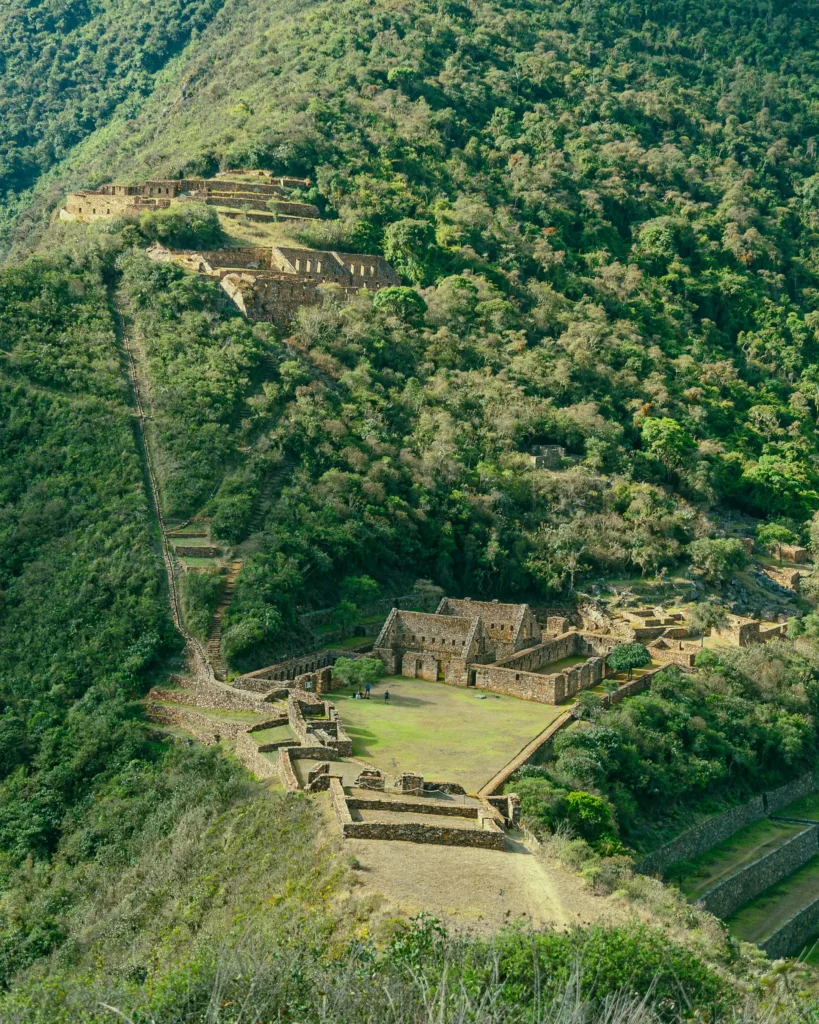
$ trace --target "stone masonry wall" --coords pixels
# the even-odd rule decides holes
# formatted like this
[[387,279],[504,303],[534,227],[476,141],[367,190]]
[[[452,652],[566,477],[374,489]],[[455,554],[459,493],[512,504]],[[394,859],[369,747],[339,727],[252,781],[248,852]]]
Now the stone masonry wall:
[[799,833],[780,847],[759,858],[718,884],[697,901],[696,905],[723,919],[743,904],[798,869],[819,852],[819,829],[808,826],[803,832]]
[[708,850],[729,837],[744,826],[760,820],[766,815],[763,795],[758,795],[747,803],[730,809],[722,814],[712,817],[689,829],[670,842],[647,856],[634,867],[636,871],[646,874],[660,874],[673,862],[679,860],[688,860]]
[[334,656],[330,650],[320,650],[304,655],[284,660],[238,677],[232,685],[249,690],[268,690],[270,682],[293,680],[298,675],[317,671],[332,664]]
[[287,792],[295,792],[299,791],[300,787],[297,777],[293,768],[291,755],[292,751],[291,748],[285,747],[279,748],[278,763],[278,774]]
[[360,809],[379,810],[404,813],[417,813],[477,819],[479,809],[477,805],[444,804],[423,800],[395,801],[397,800],[360,797],[347,797],[347,808]]
[[194,707],[236,711],[254,711],[269,714],[271,709],[261,696],[228,687],[209,686],[202,684],[195,691],[183,692],[155,687],[148,693],[148,699],[166,702],[171,702]]
[[798,954],[807,942],[814,937],[819,927],[819,898],[805,907],[790,919],[769,937],[758,944],[770,958],[777,959]]
[[498,828],[474,829],[448,828],[412,822],[401,823],[351,822],[342,825],[344,838],[349,838],[402,841],[425,844],[432,844],[452,846],[461,846],[502,851],[505,847],[504,833]]
[[514,654],[510,657],[497,661],[497,667],[502,668],[533,672],[554,661],[580,653],[580,648],[582,641],[580,634],[575,631],[570,631],[560,636],[548,639],[537,645],[526,650]]
[[213,745],[218,742],[213,723],[199,715],[186,715],[181,708],[171,708],[156,704],[149,704],[146,709],[148,718],[155,723],[182,727],[192,734],[199,741],[206,745]]
[[522,699],[544,703],[557,704],[581,691],[597,685],[605,676],[605,663],[603,658],[593,657],[563,672],[548,675],[497,666],[481,666],[475,669],[475,687],[515,696]]
[[235,755],[246,768],[260,780],[269,780],[278,776],[277,766],[260,752],[257,743],[246,733],[242,733],[237,737],[235,747]]
[[816,791],[816,778],[813,773],[808,773],[797,780],[764,794],[766,810],[770,814],[774,814],[783,809],[796,800]]

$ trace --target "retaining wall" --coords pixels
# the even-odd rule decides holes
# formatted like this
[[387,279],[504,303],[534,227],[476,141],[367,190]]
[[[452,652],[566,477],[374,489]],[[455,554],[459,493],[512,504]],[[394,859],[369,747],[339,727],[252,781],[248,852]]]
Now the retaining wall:
[[156,723],[175,726],[184,728],[189,732],[199,741],[206,745],[213,745],[218,742],[216,733],[211,722],[203,716],[193,713],[187,715],[179,708],[170,708],[155,704],[149,704],[146,709],[147,716],[152,721]]
[[723,919],[739,907],[798,869],[819,852],[819,828],[808,827],[780,847],[762,856],[717,885],[694,904]]
[[148,693],[148,699],[179,704],[194,707],[236,711],[251,711],[269,714],[271,710],[270,706],[262,697],[226,686],[218,687],[200,684],[195,691],[182,692],[155,687]]
[[794,801],[816,791],[816,779],[813,773],[808,773],[797,780],[764,794],[766,809],[771,815],[786,807]]
[[418,823],[388,823],[370,822],[362,823],[349,821],[341,826],[345,838],[403,841],[425,844],[431,844],[501,850],[505,848],[505,834],[499,828],[471,829],[454,829]]
[[299,792],[300,786],[294,771],[291,758],[293,748],[285,747],[280,747],[277,768],[279,776],[287,792]]
[[260,780],[269,780],[275,778],[279,775],[276,764],[267,758],[263,756],[254,740],[246,732],[239,735],[236,740],[235,749],[236,756],[245,767]]
[[758,943],[769,957],[776,959],[798,954],[806,943],[815,936],[819,928],[819,898],[797,913],[768,938]]
[[747,803],[733,808],[721,814],[708,819],[684,832],[674,840],[645,857],[635,866],[635,870],[644,874],[660,874],[672,863],[678,860],[688,860],[710,849],[732,835],[742,827],[762,819],[766,814],[763,796],[759,795]]
[[476,805],[437,804],[426,801],[400,801],[361,797],[347,797],[347,808],[358,809],[379,810],[403,813],[417,813],[477,819],[480,808]]

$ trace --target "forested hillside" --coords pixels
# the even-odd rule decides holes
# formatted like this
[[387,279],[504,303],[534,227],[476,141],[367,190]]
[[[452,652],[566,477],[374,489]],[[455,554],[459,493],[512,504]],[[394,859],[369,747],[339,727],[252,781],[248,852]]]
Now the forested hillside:
[[[11,0],[0,14],[0,226],[5,264],[0,281],[0,983],[0,1016],[18,1022],[109,1020],[112,1001],[140,1021],[277,1019],[318,1023],[433,1019],[427,982],[467,1019],[479,1019],[503,963],[497,1021],[536,1019],[541,971],[525,937],[450,945],[424,921],[375,945],[364,908],[334,904],[348,868],[323,843],[315,809],[262,792],[232,763],[152,732],[137,701],[180,664],[181,643],[171,621],[122,342],[122,311],[141,355],[160,490],[169,516],[209,515],[214,537],[243,561],[221,639],[230,670],[254,669],[304,641],[299,613],[336,604],[363,577],[387,594],[402,593],[419,577],[455,594],[564,605],[602,579],[659,575],[691,565],[717,590],[745,556],[709,545],[725,512],[748,513],[805,542],[819,502],[819,71],[815,1],[678,0],[319,2],[61,3]],[[602,793],[619,815],[624,839],[639,838],[638,806],[660,815],[670,801],[747,789],[815,762],[817,661],[806,649],[767,674],[751,659],[708,663],[694,680],[642,698],[583,732],[566,732],[554,770],[530,781],[547,819],[574,782]],[[142,251],[169,223],[58,224],[52,216],[67,188],[239,167],[306,176],[323,220],[292,229],[301,244],[384,255],[401,274],[404,286],[301,311],[290,333],[244,320],[214,283],[148,260]],[[534,955],[558,1000],[582,949],[591,957],[582,998],[606,999],[625,976],[639,994],[656,982],[657,1020],[669,1020],[682,978],[695,1010],[714,1020],[732,1003],[734,949],[718,944],[721,975],[694,954],[643,930],[546,936]],[[562,444],[570,457],[561,473],[532,474],[527,454],[534,444]],[[208,623],[215,595],[194,585],[183,596],[192,621]],[[203,215],[199,242],[212,245],[221,228]]]

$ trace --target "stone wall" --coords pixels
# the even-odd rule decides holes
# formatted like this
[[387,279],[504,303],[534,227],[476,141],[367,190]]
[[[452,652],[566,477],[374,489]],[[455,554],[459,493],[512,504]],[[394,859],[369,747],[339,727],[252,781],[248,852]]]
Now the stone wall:
[[819,899],[818,898],[797,913],[769,937],[758,944],[770,958],[777,959],[797,955],[808,941],[814,938],[819,928]]
[[336,777],[332,777],[330,781],[330,793],[332,805],[338,821],[342,829],[342,834],[347,825],[352,824],[352,819],[347,804],[344,791],[340,780]]
[[[605,676],[605,660],[600,657],[591,657],[584,662],[558,673],[548,675],[492,665],[473,668],[476,687],[517,697],[521,699],[551,704],[558,704],[581,691],[597,685]],[[577,633],[568,636],[578,637]]]
[[212,722],[193,712],[188,715],[179,707],[170,708],[157,704],[149,704],[146,709],[147,717],[155,723],[175,726],[184,728],[199,741],[206,745],[214,745],[219,741]]
[[530,648],[517,652],[506,658],[498,660],[497,667],[525,671],[536,672],[544,666],[554,661],[581,653],[582,639],[580,634],[575,631],[569,631],[561,635],[546,640]]
[[235,747],[235,755],[246,768],[259,779],[266,781],[280,776],[277,765],[263,755],[254,740],[246,733],[242,733],[237,736]]
[[712,817],[689,829],[667,844],[643,858],[635,867],[636,871],[646,874],[662,874],[671,863],[680,860],[688,860],[710,849],[731,836],[741,828],[762,819],[766,814],[763,795],[758,795],[747,803],[733,808],[719,815]]
[[479,810],[478,805],[464,805],[452,803],[438,803],[427,800],[400,800],[357,797],[346,797],[348,808],[356,809],[380,810],[393,812],[426,814],[477,819]]
[[176,703],[188,706],[236,711],[253,711],[269,714],[271,710],[263,697],[227,686],[222,687],[202,684],[194,691],[183,692],[155,687],[148,693],[148,699]]
[[327,666],[331,666],[336,659],[335,653],[328,650],[319,650],[314,652],[278,662],[253,672],[247,673],[234,680],[233,686],[248,690],[254,690],[264,691],[270,689],[269,682],[281,682],[293,680],[296,676],[308,673],[313,673]]
[[797,870],[819,852],[819,828],[808,827],[783,845],[752,862],[714,887],[696,902],[697,906],[723,919],[743,904]]
[[798,564],[805,564],[808,560],[808,548],[786,544],[782,544],[780,550],[780,555],[782,560],[792,562]]
[[292,748],[286,747],[280,747],[279,750],[277,768],[279,777],[287,792],[299,792],[300,786],[292,764]]
[[342,824],[344,838],[402,841],[417,843],[489,849],[502,851],[505,847],[505,836],[500,828],[468,829],[439,827],[427,824],[409,822],[403,823],[351,822]]
[[792,782],[763,794],[765,802],[766,811],[770,814],[775,814],[796,800],[817,790],[816,779],[813,773],[808,773]]

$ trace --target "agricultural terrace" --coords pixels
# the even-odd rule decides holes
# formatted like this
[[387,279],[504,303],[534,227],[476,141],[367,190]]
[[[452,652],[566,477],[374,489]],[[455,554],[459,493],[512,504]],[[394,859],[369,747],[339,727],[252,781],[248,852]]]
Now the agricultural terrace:
[[[373,691],[371,701],[353,699],[354,686],[331,694],[353,744],[354,755],[393,775],[406,771],[418,772],[429,780],[457,782],[473,793],[566,709],[434,682],[396,677],[384,677]],[[390,701],[386,705],[382,694],[389,689]]]

